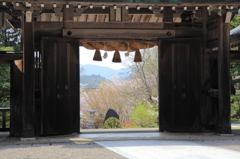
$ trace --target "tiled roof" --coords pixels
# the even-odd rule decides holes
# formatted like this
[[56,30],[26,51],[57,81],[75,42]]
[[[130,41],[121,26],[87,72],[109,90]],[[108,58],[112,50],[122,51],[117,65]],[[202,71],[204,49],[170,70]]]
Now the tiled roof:
[[237,44],[240,42],[240,24],[239,26],[235,28],[230,31],[230,42],[232,45]]
[[239,26],[235,28],[230,31],[230,35],[233,35],[240,34],[240,24]]

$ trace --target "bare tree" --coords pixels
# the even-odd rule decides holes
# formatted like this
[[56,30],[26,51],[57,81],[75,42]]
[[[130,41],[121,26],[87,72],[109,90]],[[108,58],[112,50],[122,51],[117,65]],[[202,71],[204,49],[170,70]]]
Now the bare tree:
[[[136,95],[141,97],[142,99],[146,99],[148,102],[157,104],[158,92],[158,47],[142,50],[141,51],[143,61],[139,63],[129,63],[128,61],[128,65],[131,71],[131,75],[127,78],[133,82],[131,84],[138,82],[137,87],[130,87],[134,89],[132,91],[132,95]],[[134,57],[129,58],[132,60],[133,58]]]

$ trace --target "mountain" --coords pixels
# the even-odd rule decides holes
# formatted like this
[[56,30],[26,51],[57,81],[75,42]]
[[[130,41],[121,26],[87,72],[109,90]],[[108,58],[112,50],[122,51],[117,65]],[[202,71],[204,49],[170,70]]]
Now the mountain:
[[95,65],[80,65],[81,68],[84,68],[84,70],[81,74],[81,76],[84,75],[90,75],[88,76],[95,75],[99,75],[109,80],[112,80],[112,75],[113,75],[119,78],[122,77],[124,77],[124,73],[126,73],[128,69],[126,68],[121,69],[117,70],[111,69],[113,68],[99,66]]
[[84,88],[88,88],[91,89],[89,88],[93,89],[97,88],[98,84],[101,84],[99,83],[106,81],[104,80],[108,80],[107,79],[99,75],[90,75],[92,76],[86,75],[81,75],[80,78],[81,85],[82,83],[84,86]]

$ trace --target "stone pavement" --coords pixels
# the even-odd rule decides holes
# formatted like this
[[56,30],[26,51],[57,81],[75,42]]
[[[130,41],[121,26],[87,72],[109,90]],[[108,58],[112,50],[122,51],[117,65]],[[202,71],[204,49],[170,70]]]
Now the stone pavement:
[[[103,133],[88,133],[64,135],[30,138],[9,137],[7,133],[0,133],[0,157],[1,159],[1,148],[19,145],[18,147],[24,147],[24,145],[28,146],[28,149],[32,148],[37,154],[37,150],[30,146],[43,145],[42,149],[48,146],[54,146],[60,144],[60,146],[56,146],[56,149],[59,153],[55,154],[59,158],[63,158],[64,154],[60,154],[68,151],[63,147],[69,147],[68,150],[72,147],[78,147],[79,151],[70,150],[76,155],[78,152],[80,154],[86,151],[92,152],[88,158],[96,158],[96,154],[102,155],[99,151],[107,152],[105,158],[113,158],[109,156],[115,155],[117,159],[123,157],[130,158],[143,158],[147,159],[156,158],[217,158],[240,158],[240,136],[240,130],[233,130],[234,135],[221,135],[214,133],[180,133],[158,132],[133,132],[129,133],[122,131],[120,134],[119,132],[109,133],[101,132]],[[10,153],[18,149],[9,149],[3,152]],[[96,143],[106,148],[106,149],[97,148]],[[72,156],[71,158],[86,158],[86,156],[77,157]],[[84,147],[87,147],[89,144],[91,148],[85,150]],[[115,153],[110,154],[110,152],[105,150],[111,150]],[[49,156],[41,157],[42,158],[49,158]],[[121,155],[119,156],[115,154],[116,153]]]
[[197,141],[185,141],[153,140],[130,140],[126,141],[101,141],[96,143],[123,156],[127,158],[133,159],[137,158],[138,159],[154,159],[158,158],[169,159],[240,159],[240,152],[211,146],[196,142]]

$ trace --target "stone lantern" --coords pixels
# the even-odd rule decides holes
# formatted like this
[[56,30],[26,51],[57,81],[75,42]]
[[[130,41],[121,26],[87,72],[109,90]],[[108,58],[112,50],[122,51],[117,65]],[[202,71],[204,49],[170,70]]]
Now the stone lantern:
[[89,130],[90,129],[94,129],[95,128],[94,121],[95,112],[97,112],[97,110],[94,110],[92,107],[92,109],[88,111],[86,111],[90,113],[90,121],[88,125]]

